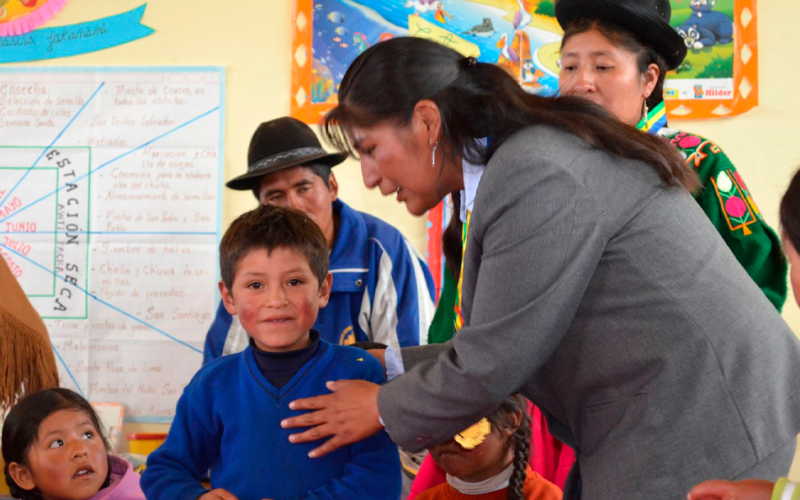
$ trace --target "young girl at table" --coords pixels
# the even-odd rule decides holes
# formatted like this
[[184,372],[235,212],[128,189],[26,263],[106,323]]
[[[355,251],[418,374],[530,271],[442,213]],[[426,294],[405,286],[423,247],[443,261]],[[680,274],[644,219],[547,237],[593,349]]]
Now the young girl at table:
[[139,476],[125,460],[108,454],[108,445],[102,433],[98,415],[85,399],[71,390],[56,387],[23,397],[10,411],[4,423],[2,433],[2,454],[6,464],[4,471],[11,495],[17,500],[146,500],[139,484]]

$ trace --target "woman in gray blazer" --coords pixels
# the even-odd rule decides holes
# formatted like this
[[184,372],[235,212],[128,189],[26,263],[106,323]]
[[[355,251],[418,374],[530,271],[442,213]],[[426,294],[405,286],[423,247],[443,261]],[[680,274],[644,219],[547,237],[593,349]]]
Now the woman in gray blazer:
[[383,423],[394,441],[413,452],[446,440],[491,412],[507,396],[519,390],[547,414],[552,434],[575,448],[579,466],[567,487],[566,498],[613,499],[627,498],[678,499],[704,478],[777,477],[788,470],[800,424],[800,343],[738,263],[690,195],[698,181],[670,145],[613,119],[596,104],[574,97],[547,99],[526,94],[502,69],[464,57],[436,43],[416,38],[398,38],[372,46],[351,65],[340,86],[340,104],[326,116],[322,131],[333,144],[359,154],[366,185],[405,202],[410,213],[421,215],[449,193],[467,188],[475,168],[482,171],[472,205],[463,268],[461,309],[464,326],[450,343],[401,350],[403,374],[382,387],[359,381],[338,381],[328,385],[334,394],[293,402],[291,408],[318,410],[284,421],[283,427],[312,427],[291,437],[293,443],[332,437],[311,453],[314,457],[377,432]]

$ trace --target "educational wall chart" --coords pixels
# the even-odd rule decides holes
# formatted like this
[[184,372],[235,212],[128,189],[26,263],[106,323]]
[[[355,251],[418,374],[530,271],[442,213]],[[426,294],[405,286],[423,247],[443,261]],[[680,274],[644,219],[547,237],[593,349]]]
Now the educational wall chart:
[[93,401],[123,403],[127,420],[170,421],[183,388],[201,365],[203,340],[216,308],[216,250],[220,227],[223,132],[224,71],[220,68],[60,68],[34,70],[22,68],[0,72],[0,252],[48,326],[59,366],[63,386],[74,389]]

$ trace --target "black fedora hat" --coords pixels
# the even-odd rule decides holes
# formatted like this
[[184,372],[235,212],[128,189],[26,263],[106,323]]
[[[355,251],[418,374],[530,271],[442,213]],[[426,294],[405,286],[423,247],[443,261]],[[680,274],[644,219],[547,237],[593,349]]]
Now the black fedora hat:
[[655,49],[665,60],[670,70],[678,67],[686,57],[687,49],[683,39],[669,23],[671,14],[670,0],[557,0],[555,6],[555,13],[560,26],[565,29],[570,23],[579,18],[599,18],[614,22],[636,34]]
[[246,173],[227,182],[226,186],[235,190],[251,190],[255,182],[262,177],[284,169],[314,163],[319,163],[332,167],[343,162],[347,158],[347,153],[329,153],[325,151],[311,128],[299,120],[289,117],[284,117],[262,123],[257,129],[251,140],[248,153],[248,161],[249,165]]

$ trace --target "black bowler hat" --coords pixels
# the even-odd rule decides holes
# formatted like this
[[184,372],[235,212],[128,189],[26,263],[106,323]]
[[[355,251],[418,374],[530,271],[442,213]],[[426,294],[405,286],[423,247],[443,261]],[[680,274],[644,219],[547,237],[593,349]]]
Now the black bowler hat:
[[262,177],[284,169],[314,163],[319,163],[332,167],[343,162],[347,158],[347,153],[329,153],[325,151],[311,128],[302,122],[290,117],[284,117],[262,123],[255,132],[251,140],[248,153],[248,161],[249,165],[246,173],[229,181],[226,186],[235,190],[251,190],[255,182]]
[[686,57],[687,49],[683,39],[669,23],[671,14],[670,0],[557,0],[555,6],[555,13],[560,26],[564,29],[577,18],[599,18],[614,22],[636,34],[655,49],[665,60],[670,70],[678,67]]

